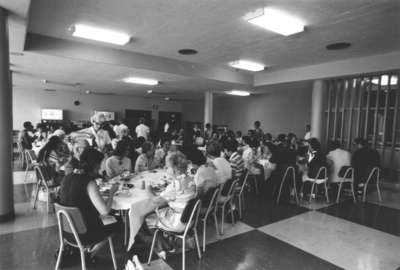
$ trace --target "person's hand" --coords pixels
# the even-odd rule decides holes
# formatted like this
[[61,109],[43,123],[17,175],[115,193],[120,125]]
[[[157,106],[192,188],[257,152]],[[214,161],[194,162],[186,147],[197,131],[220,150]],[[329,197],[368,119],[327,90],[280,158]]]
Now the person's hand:
[[113,194],[111,195],[115,194],[115,193],[119,188],[120,183],[119,185],[119,183],[115,183],[111,186],[110,190],[110,194]]

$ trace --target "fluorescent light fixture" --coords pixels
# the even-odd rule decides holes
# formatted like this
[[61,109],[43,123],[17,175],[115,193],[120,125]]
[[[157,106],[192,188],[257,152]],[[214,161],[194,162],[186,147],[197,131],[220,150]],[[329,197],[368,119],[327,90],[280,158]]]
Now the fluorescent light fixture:
[[247,70],[256,72],[259,71],[264,70],[265,66],[262,64],[246,60],[240,60],[236,61],[229,63],[229,65],[235,68]]
[[95,27],[90,26],[82,24],[77,24],[73,26],[73,29],[72,36],[88,39],[119,45],[123,45],[127,44],[130,40],[131,37],[127,34],[111,30]]
[[150,94],[154,91],[150,89],[151,90],[147,90],[147,93]]
[[248,22],[258,26],[280,34],[286,36],[287,36],[304,31],[304,23],[300,21],[300,20],[289,15],[284,12],[275,9],[269,8],[264,8],[263,14],[253,18],[249,19]]
[[128,77],[123,79],[123,81],[127,83],[139,84],[146,85],[157,85],[159,82],[157,80],[145,78],[135,77]]
[[[381,80],[381,86],[387,86],[389,82],[389,76],[387,75],[382,75]],[[390,85],[397,85],[398,79],[399,78],[395,75],[392,75],[390,81]],[[379,78],[374,78],[373,80],[372,78],[372,83],[378,85],[379,83]]]
[[233,90],[229,91],[225,91],[226,94],[238,96],[249,96],[250,94],[250,92],[242,90]]

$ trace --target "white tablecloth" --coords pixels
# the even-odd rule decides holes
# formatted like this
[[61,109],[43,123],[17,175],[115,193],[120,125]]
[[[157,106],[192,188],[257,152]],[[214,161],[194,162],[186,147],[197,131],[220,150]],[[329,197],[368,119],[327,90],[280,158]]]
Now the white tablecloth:
[[[129,210],[129,239],[127,249],[129,250],[133,245],[135,237],[143,223],[146,215],[155,210],[157,206],[154,199],[157,198],[147,188],[142,190],[143,183],[144,181],[146,187],[151,186],[168,183],[169,179],[165,170],[159,169],[158,170],[146,171],[135,175],[128,181],[124,181],[124,183],[132,184],[135,186],[128,190],[123,190],[115,194],[112,206],[113,210]],[[116,177],[111,182],[120,180]]]

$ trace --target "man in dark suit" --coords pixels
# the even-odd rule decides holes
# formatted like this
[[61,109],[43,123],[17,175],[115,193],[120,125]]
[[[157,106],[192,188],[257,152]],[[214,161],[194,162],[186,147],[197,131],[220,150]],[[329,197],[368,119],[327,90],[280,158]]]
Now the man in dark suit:
[[371,171],[374,167],[380,167],[380,157],[378,151],[374,149],[369,148],[367,141],[362,138],[355,138],[354,142],[357,148],[357,149],[353,154],[351,162],[353,169],[354,167],[354,171],[355,187],[362,188],[369,175]]
[[308,167],[307,174],[308,178],[314,179],[317,175],[320,168],[322,167],[326,167],[327,165],[326,156],[322,153],[321,149],[321,145],[317,138],[312,138],[308,140],[309,145],[308,162]]

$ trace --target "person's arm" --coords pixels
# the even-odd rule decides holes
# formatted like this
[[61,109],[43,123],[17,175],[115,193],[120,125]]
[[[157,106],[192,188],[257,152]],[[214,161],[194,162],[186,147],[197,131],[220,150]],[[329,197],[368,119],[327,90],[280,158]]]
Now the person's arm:
[[106,215],[110,212],[115,192],[118,190],[118,184],[115,184],[111,187],[110,192],[109,198],[105,202],[101,195],[99,189],[97,185],[94,181],[90,181],[87,186],[87,191],[90,199],[93,204],[97,210],[100,214],[101,215]]

